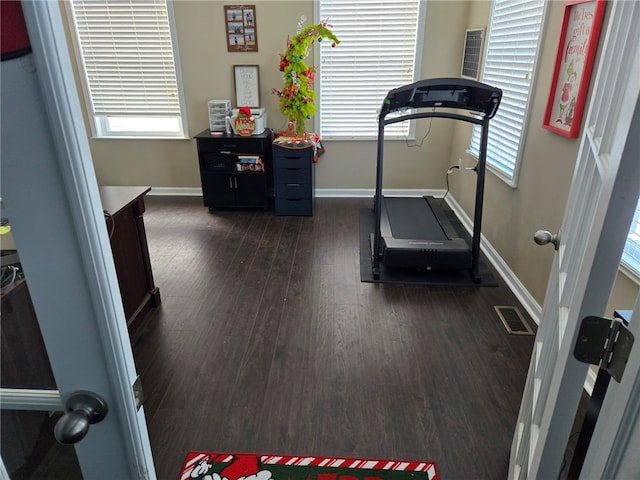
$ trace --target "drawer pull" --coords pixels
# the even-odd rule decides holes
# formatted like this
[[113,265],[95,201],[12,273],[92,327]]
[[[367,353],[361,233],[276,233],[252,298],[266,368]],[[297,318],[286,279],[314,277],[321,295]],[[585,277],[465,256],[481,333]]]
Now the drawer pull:
[[293,167],[285,167],[285,170],[293,171],[297,171],[302,170],[301,168]]
[[298,183],[288,183],[285,185],[290,186],[299,186],[302,184]]

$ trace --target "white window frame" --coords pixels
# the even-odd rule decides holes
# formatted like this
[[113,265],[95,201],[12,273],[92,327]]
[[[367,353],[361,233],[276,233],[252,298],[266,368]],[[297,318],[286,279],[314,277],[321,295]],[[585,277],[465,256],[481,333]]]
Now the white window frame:
[[[501,57],[508,57],[507,66],[512,59],[502,49],[496,34],[497,28],[494,23],[495,14],[499,4],[510,6],[519,3],[512,0],[493,0],[485,46],[482,75],[480,81],[502,89],[503,93],[501,105],[489,128],[489,141],[487,151],[487,169],[514,189],[517,185],[518,176],[530,114],[530,99],[535,87],[541,43],[548,10],[548,2],[542,3],[534,57],[531,62],[529,70],[522,70],[519,78],[511,73],[516,67],[501,68],[500,63]],[[479,127],[475,126],[467,152],[477,158],[479,149],[480,133]],[[522,27],[516,24],[516,19],[512,19],[508,28],[514,28],[512,35],[518,41],[522,34],[517,31]],[[518,91],[517,84],[529,82],[528,91]],[[505,28],[505,20],[501,19],[501,36]],[[513,127],[514,122],[522,124],[519,129]],[[498,80],[506,77],[503,82]]]
[[627,275],[632,280],[640,286],[640,197],[639,199],[624,248],[621,261],[621,271]]
[[[160,109],[158,115],[153,115],[141,108],[121,106],[115,107],[98,107],[94,104],[87,72],[73,9],[72,1],[65,2],[71,33],[72,42],[78,67],[80,79],[93,138],[125,138],[142,139],[146,138],[161,139],[188,139],[188,127],[184,91],[182,81],[173,8],[173,0],[155,0],[166,8],[166,17],[170,39],[171,51],[164,59],[173,62],[173,74],[175,74],[175,85],[167,88],[168,94],[177,96],[177,101],[168,101],[163,105],[160,100],[156,105]],[[117,1],[118,5],[142,3],[134,0],[127,2]],[[109,111],[113,108],[120,108],[120,111]],[[131,115],[126,114],[126,110],[131,110]],[[98,3],[110,3],[106,0]],[[171,83],[171,78],[166,79]]]
[[[339,109],[352,115],[354,123],[363,120],[372,123],[359,132],[349,131],[342,131],[337,126],[330,132],[323,128],[323,114],[327,114],[328,108],[326,102],[323,108],[323,66],[327,70],[328,55],[335,52],[336,57],[341,55],[350,45],[349,33],[357,32],[357,25],[341,25],[335,15],[324,18],[322,5],[324,0],[317,0],[314,5],[315,22],[328,21],[337,37],[342,41],[334,50],[327,42],[318,42],[315,47],[315,57],[318,62],[318,73],[316,77],[316,90],[318,110],[315,116],[315,130],[326,140],[346,141],[357,140],[376,140],[378,135],[378,114],[383,101],[389,90],[414,82],[420,78],[426,10],[425,0],[411,0],[410,3],[417,3],[415,46],[412,71],[406,76],[406,80],[387,85],[383,85],[375,92],[370,94],[373,98],[354,113],[354,105],[345,105]],[[388,126],[385,130],[385,139],[394,140],[405,140],[415,138],[415,121],[406,121]],[[357,4],[358,8],[371,9],[366,0],[349,0],[342,3],[352,6]],[[398,11],[402,12],[402,5],[408,1],[398,0],[387,0],[385,4],[397,4]],[[369,88],[380,83],[380,77],[372,77],[370,82],[362,82]],[[343,116],[338,121],[344,125],[349,120]],[[365,49],[363,44],[360,51],[356,51],[354,56],[364,53]],[[381,22],[390,20],[390,18],[381,16]],[[329,73],[325,72],[325,78],[329,78]],[[333,105],[339,105],[334,100]]]

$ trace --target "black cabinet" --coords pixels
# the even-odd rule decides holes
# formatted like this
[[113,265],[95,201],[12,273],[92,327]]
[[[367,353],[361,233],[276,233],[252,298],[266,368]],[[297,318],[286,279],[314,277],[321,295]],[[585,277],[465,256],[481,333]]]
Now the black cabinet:
[[201,176],[203,188],[203,195],[204,205],[210,208],[217,208],[252,207],[266,208],[268,204],[268,198],[266,182],[266,175],[262,172],[215,172],[201,171]]
[[280,215],[313,215],[315,196],[315,171],[313,163],[313,148],[294,149],[273,145],[274,188],[275,194],[275,214]]
[[[272,177],[271,146],[273,138],[271,130],[267,130],[259,135],[244,137],[231,134],[212,135],[206,130],[195,136],[197,146],[204,205],[210,209],[219,208],[267,208],[269,201],[269,193],[273,186]],[[240,171],[241,157],[258,157],[261,162],[261,169]]]

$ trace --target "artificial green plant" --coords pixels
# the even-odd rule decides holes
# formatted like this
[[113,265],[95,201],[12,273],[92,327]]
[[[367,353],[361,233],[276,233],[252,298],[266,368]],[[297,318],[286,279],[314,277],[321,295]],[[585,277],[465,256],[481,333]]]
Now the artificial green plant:
[[273,89],[273,93],[279,96],[279,103],[280,111],[291,121],[295,121],[295,133],[297,137],[303,137],[305,132],[305,120],[309,120],[316,111],[315,101],[316,95],[313,89],[313,83],[317,69],[316,67],[307,65],[304,59],[308,56],[311,45],[324,39],[332,40],[332,48],[340,43],[339,39],[334,35],[326,21],[313,25],[303,27],[304,16],[298,26],[298,33],[292,38],[287,40],[287,49],[285,53],[280,55],[280,69],[283,73],[283,79],[284,85],[282,90]]

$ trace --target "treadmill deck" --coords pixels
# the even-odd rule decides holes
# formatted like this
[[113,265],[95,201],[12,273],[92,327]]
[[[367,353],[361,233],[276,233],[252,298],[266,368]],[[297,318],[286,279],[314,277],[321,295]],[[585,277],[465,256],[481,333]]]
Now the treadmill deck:
[[412,268],[434,270],[469,269],[472,265],[472,252],[467,240],[463,238],[459,232],[464,232],[462,226],[451,210],[441,199],[426,196],[424,197],[383,197],[380,228],[382,242],[380,253],[385,264],[390,267]]

